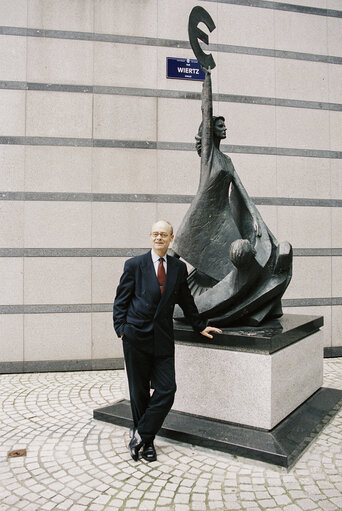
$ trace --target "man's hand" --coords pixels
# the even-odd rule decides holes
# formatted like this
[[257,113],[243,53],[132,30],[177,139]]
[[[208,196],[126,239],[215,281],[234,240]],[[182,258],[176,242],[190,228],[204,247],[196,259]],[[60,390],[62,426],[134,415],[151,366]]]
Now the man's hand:
[[214,327],[208,326],[204,329],[204,330],[200,332],[202,335],[211,339],[213,338],[213,335],[210,334],[210,332],[214,332],[220,334],[222,333],[222,330],[219,329]]

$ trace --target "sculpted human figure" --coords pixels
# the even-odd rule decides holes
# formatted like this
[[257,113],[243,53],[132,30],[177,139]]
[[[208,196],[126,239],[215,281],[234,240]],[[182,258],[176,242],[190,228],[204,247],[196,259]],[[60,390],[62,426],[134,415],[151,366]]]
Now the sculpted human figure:
[[[247,239],[254,245],[257,237],[265,236],[265,249],[270,248],[270,243],[267,244],[268,233],[258,211],[248,195],[239,178],[229,157],[220,151],[220,141],[225,139],[227,130],[224,117],[220,116],[214,117],[212,106],[212,92],[210,70],[205,70],[206,74],[202,94],[202,120],[197,137],[197,147],[200,152],[201,158],[200,180],[197,193],[177,233],[173,250],[199,271],[217,281],[221,280],[233,269],[233,265],[228,256],[231,243],[238,239]],[[195,252],[192,246],[196,246]]]
[[[205,54],[198,44],[197,37],[208,44],[208,36],[197,27],[198,22],[204,22],[211,32],[215,26],[208,13],[201,7],[195,7],[190,14],[189,23],[189,32],[190,42],[205,74],[202,93],[202,121],[196,137],[196,148],[201,158],[199,186],[196,194],[177,232],[173,248],[176,254],[194,267],[188,278],[190,288],[199,311],[204,319],[209,319],[216,325],[225,326],[237,320],[242,321],[246,324],[258,324],[266,318],[279,317],[282,313],[280,298],[284,292],[291,278],[292,262],[292,246],[287,242],[279,244],[266,225],[243,185],[229,156],[220,151],[220,142],[226,138],[227,130],[224,116],[213,116],[211,73],[210,66],[215,67],[213,56]],[[184,321],[182,313],[176,308],[175,318]]]

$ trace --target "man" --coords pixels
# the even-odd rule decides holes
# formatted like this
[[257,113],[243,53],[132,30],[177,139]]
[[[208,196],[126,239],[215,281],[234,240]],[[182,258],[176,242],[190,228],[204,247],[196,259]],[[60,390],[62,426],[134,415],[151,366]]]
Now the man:
[[[149,462],[157,459],[153,441],[173,403],[176,389],[174,359],[173,314],[175,303],[179,304],[192,325],[194,330],[209,338],[213,337],[210,332],[222,333],[219,329],[207,326],[201,319],[187,284],[187,266],[177,258],[166,255],[169,246],[174,238],[172,225],[168,222],[161,220],[152,225],[151,236],[152,250],[143,255],[127,260],[117,289],[113,311],[114,327],[118,337],[122,337],[134,427],[131,431],[131,439],[129,445],[131,457],[137,462],[140,450],[143,446],[142,457]],[[155,389],[150,397],[150,388]]]

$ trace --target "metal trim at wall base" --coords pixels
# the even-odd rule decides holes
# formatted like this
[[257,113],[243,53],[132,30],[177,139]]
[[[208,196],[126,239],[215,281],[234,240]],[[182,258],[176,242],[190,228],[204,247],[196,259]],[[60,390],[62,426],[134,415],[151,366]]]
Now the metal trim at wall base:
[[[107,359],[79,360],[47,361],[30,361],[24,362],[20,361],[8,362],[0,362],[0,374],[14,374],[40,372],[62,372],[81,371],[104,370],[119,370],[124,369],[124,358],[105,358]],[[337,346],[333,347],[324,347],[324,358],[329,358],[342,357],[342,346]]]
[[26,361],[4,362],[0,362],[0,374],[28,373],[45,372],[61,372],[84,371],[107,370],[115,370],[124,369],[124,358],[107,358],[105,359],[95,359],[73,360],[60,360],[38,361]]
[[324,358],[331,358],[342,357],[342,346],[333,346],[331,347],[325,347],[324,350]]
[[[322,387],[312,396],[278,425],[270,431],[203,417],[171,410],[164,423],[158,435],[177,441],[208,448],[284,467],[291,468],[319,433],[342,407],[342,390],[327,388]],[[94,410],[92,415],[95,419],[126,427],[132,427],[130,401],[122,400],[112,405]]]

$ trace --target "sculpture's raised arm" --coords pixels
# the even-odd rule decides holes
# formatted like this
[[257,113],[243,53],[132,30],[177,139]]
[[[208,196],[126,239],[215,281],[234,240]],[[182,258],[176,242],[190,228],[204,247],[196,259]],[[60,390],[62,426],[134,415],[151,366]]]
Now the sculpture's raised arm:
[[201,158],[202,166],[207,164],[209,160],[211,152],[213,141],[213,117],[212,94],[212,89],[210,67],[207,71],[205,68],[205,79],[203,83],[202,96],[202,126],[201,149]]

